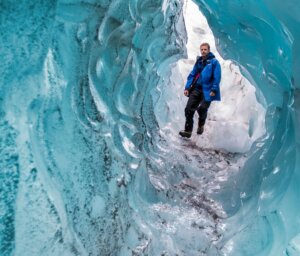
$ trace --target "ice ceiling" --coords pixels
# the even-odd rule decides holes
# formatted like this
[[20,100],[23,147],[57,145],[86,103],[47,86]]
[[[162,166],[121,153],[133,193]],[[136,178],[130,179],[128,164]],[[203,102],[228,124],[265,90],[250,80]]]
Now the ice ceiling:
[[266,133],[255,140],[248,152],[231,152],[202,147],[192,141],[180,140],[166,128],[174,116],[171,110],[162,111],[156,104],[160,101],[171,102],[175,99],[162,92],[169,88],[172,69],[178,60],[186,57],[187,36],[183,14],[183,2],[178,0],[115,0],[11,1],[0,2],[1,59],[0,70],[0,147],[1,151],[0,172],[0,255],[300,255],[299,218],[299,133],[300,39],[299,22],[300,6],[296,0],[226,1],[195,1],[207,19],[216,39],[217,48],[224,59],[230,59],[241,67],[242,72],[257,89],[257,98],[266,110],[265,123]]

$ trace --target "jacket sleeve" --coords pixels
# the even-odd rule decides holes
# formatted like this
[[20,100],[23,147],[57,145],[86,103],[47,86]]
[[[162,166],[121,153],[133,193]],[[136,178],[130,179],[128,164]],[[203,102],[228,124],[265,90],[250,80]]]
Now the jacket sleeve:
[[192,83],[198,72],[197,63],[198,62],[196,62],[193,68],[193,70],[192,70],[187,78],[187,81],[185,86],[185,90],[188,90],[191,86]]
[[211,90],[216,92],[217,91],[219,90],[219,87],[221,79],[221,68],[220,64],[216,59],[215,64],[215,65],[213,73],[213,77],[212,86]]

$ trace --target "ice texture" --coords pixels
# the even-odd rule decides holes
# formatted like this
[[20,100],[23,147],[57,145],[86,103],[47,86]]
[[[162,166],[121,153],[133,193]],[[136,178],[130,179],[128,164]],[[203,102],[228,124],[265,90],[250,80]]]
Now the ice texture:
[[299,88],[300,84],[299,75],[299,17],[300,5],[295,1],[288,1],[284,2],[274,1],[204,1],[196,0],[199,5],[219,42],[218,47],[223,57],[232,59],[239,63],[245,74],[250,76],[265,98],[267,107],[266,122],[267,137],[262,141],[257,143],[236,182],[236,188],[240,198],[238,204],[240,209],[228,220],[228,232],[226,233],[224,253],[228,255],[299,255],[299,246],[297,242],[299,238],[299,208],[298,204],[299,192],[299,128]]
[[[235,124],[227,117],[233,113],[218,115],[217,105],[213,107],[210,118],[211,126],[221,138],[207,135],[205,140],[180,140],[176,134],[183,119],[182,90],[168,94],[168,90],[176,88],[170,78],[182,79],[174,68],[178,60],[189,57],[186,47],[187,37],[185,9],[181,0],[97,0],[17,1],[9,0],[0,2],[0,74],[0,168],[0,255],[234,255],[300,255],[299,170],[299,132],[300,120],[299,109],[300,63],[299,22],[300,6],[296,0],[227,1],[199,0],[195,1],[207,19],[216,39],[216,46],[223,58],[246,77],[244,81],[255,86],[255,97],[253,88],[240,106],[255,106],[260,110],[239,118]],[[221,140],[235,127],[239,130],[237,142]],[[224,126],[213,127],[217,117]],[[171,104],[160,109],[163,101]]]

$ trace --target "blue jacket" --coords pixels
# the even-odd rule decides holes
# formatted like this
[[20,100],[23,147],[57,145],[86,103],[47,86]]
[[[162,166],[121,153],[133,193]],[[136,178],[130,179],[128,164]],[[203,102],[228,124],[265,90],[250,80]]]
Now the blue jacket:
[[[195,88],[202,88],[205,100],[206,101],[212,101],[216,100],[221,101],[220,89],[219,85],[221,80],[221,68],[220,64],[213,54],[209,51],[206,61],[201,57],[197,59],[193,69],[187,78],[187,82],[185,86],[185,90],[189,90],[197,74],[200,73],[200,75],[195,84]],[[213,98],[209,95],[212,90],[216,94]]]

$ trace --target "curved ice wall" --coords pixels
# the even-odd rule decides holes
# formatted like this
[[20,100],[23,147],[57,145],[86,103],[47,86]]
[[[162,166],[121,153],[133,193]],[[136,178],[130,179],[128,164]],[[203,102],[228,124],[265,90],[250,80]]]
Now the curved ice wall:
[[[299,6],[292,0],[282,3],[278,1],[229,1],[197,1],[213,29],[222,55],[237,62],[263,93],[267,103],[267,136],[255,144],[243,169],[229,184],[222,200],[222,192],[217,196],[228,216],[220,226],[220,221],[225,215],[219,205],[198,192],[205,183],[198,183],[199,173],[195,159],[184,155],[184,151],[170,149],[171,145],[160,136],[152,99],[151,90],[156,87],[161,76],[168,73],[170,65],[185,54],[185,35],[181,1],[137,1],[66,1],[7,1],[1,4],[1,79],[0,88],[1,138],[0,245],[1,255],[219,255],[290,255],[297,254],[299,208],[297,202],[299,177],[298,170],[298,116],[299,58],[297,54],[299,47]],[[197,186],[197,192],[185,192]],[[186,184],[179,183],[186,178]]]
[[207,18],[216,36],[219,40],[219,47],[224,57],[234,59],[245,69],[245,73],[249,73],[266,98],[268,109],[266,120],[268,135],[262,145],[259,142],[253,150],[253,154],[245,165],[237,186],[241,196],[239,213],[232,220],[229,225],[239,224],[241,231],[228,234],[233,236],[227,243],[224,250],[230,255],[299,255],[299,222],[299,207],[296,199],[299,195],[299,178],[298,149],[299,137],[297,129],[299,122],[298,90],[300,84],[299,75],[299,58],[297,53],[299,49],[299,4],[294,1],[281,2],[277,1],[232,1],[228,2],[216,1],[197,1]]
[[160,201],[158,193],[149,182],[147,170],[158,167],[154,160],[160,158],[157,151],[158,129],[153,111],[152,100],[149,92],[159,79],[158,72],[168,68],[168,64],[184,53],[184,37],[179,36],[177,26],[184,29],[180,1],[152,1],[7,1],[1,4],[1,113],[1,255],[140,255],[146,252],[155,255],[164,250],[164,246],[147,226],[147,211],[143,212],[143,203]]

